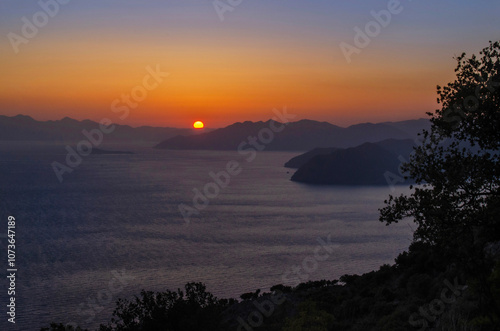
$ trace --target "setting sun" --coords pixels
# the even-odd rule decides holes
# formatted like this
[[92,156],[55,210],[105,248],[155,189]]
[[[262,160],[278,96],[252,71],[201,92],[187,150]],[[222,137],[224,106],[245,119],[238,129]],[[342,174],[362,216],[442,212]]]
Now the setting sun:
[[196,129],[202,129],[204,127],[204,123],[200,121],[196,121],[195,123],[194,121],[193,127]]

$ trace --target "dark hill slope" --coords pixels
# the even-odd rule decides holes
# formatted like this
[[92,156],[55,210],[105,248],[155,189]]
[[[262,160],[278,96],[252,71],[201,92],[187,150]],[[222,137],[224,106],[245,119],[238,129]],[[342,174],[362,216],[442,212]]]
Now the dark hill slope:
[[[298,169],[291,179],[294,181],[313,184],[346,185],[388,185],[386,174],[388,172],[398,175],[401,162],[399,156],[401,155],[406,158],[412,148],[407,148],[405,154],[398,153],[397,151],[403,151],[403,146],[410,146],[411,141],[404,141],[400,142],[391,140],[380,143],[366,143],[356,147],[344,149],[336,150],[328,154],[316,155]],[[385,145],[390,145],[395,150],[389,150],[383,147]]]

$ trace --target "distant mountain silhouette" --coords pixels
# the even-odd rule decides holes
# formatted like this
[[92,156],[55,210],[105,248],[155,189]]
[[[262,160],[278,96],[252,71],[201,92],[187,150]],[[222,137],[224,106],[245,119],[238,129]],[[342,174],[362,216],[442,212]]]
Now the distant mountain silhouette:
[[[86,138],[82,135],[82,130],[91,130],[99,127],[99,123],[89,120],[80,121],[66,117],[60,120],[52,121],[37,121],[30,117],[23,115],[19,115],[11,117],[0,115],[0,141],[28,140],[33,141],[54,141],[75,142]],[[199,132],[192,129],[184,129],[143,126],[135,128],[125,125],[114,124],[116,129],[111,133],[105,135],[105,142],[117,142],[121,141],[126,142],[146,142],[157,143],[165,139],[181,134],[186,135],[198,133]]]
[[299,168],[308,162],[309,160],[318,155],[321,155],[330,154],[335,151],[339,150],[339,148],[334,147],[330,148],[316,148],[310,151],[294,157],[285,163],[284,167],[297,169]]
[[[266,146],[266,150],[297,151],[305,151],[317,148],[328,148],[335,147],[340,148],[353,147],[366,142],[375,142],[387,139],[413,139],[422,129],[430,127],[430,122],[425,119],[420,119],[400,122],[388,122],[375,124],[369,123],[359,124],[344,128],[329,123],[309,120],[303,120],[289,123],[283,131],[274,134],[274,138]],[[195,136],[178,136],[167,139],[158,144],[155,148],[166,149],[213,150],[236,150],[241,143],[247,141],[249,136],[255,137],[263,129],[268,128],[273,124],[280,127],[281,123],[270,121],[264,122],[239,122],[223,128]]]
[[[386,172],[390,172],[395,175],[399,176],[399,170],[402,160],[407,160],[413,149],[414,141],[410,139],[404,140],[389,139],[376,143],[365,143],[359,146],[345,149],[323,149],[327,153],[314,155],[313,151],[301,155],[291,160],[295,159],[294,164],[299,161],[304,162],[291,178],[294,181],[315,184],[346,185],[387,185]],[[305,161],[308,156],[310,158]]]

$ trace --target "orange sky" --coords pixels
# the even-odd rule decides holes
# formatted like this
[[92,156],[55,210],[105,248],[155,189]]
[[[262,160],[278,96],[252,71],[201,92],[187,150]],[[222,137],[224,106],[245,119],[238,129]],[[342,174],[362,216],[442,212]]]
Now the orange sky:
[[[246,120],[266,120],[273,116],[272,109],[285,106],[300,118],[324,120],[340,125],[369,121],[399,120],[424,117],[426,112],[437,108],[435,86],[453,80],[454,56],[463,50],[475,52],[486,45],[487,38],[462,45],[459,41],[436,44],[419,37],[410,42],[403,42],[397,26],[391,26],[348,64],[337,45],[351,36],[352,23],[340,34],[326,25],[318,24],[318,30],[303,22],[273,26],[263,22],[263,27],[244,16],[242,25],[235,22],[219,22],[216,13],[210,12],[195,26],[173,20],[164,30],[141,29],[132,19],[125,31],[97,17],[96,22],[70,21],[70,11],[67,17],[57,16],[16,54],[5,40],[1,43],[0,62],[2,66],[0,97],[0,113],[6,115],[27,114],[39,120],[58,119],[67,116],[79,119],[99,120],[104,117],[133,126],[143,125],[187,127],[200,118],[207,127],[219,127]],[[149,67],[158,66],[170,75],[131,110],[129,116],[122,121],[110,108],[114,100],[141,85]],[[2,35],[19,30],[22,23],[14,18],[0,25]]]

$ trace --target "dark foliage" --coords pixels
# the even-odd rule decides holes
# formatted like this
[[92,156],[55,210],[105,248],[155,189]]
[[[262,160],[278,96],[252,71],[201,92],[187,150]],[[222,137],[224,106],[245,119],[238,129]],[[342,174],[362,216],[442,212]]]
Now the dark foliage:
[[416,148],[410,159],[403,167],[419,185],[413,188],[413,193],[408,196],[390,197],[385,208],[381,209],[380,220],[389,224],[411,216],[416,223],[415,240],[431,244],[434,251],[444,252],[450,261],[456,263],[461,272],[472,282],[478,282],[481,308],[486,314],[491,323],[496,322],[500,314],[499,308],[491,292],[488,278],[495,264],[495,258],[486,252],[486,247],[500,240],[499,204],[500,200],[500,42],[490,42],[489,46],[481,51],[479,57],[474,55],[468,59],[464,53],[457,58],[456,80],[443,88],[438,86],[438,102],[442,104],[442,109],[431,115],[431,131],[424,131],[422,145]]
[[223,299],[219,300],[210,293],[206,291],[205,285],[198,283],[188,283],[185,287],[185,293],[178,288],[177,292],[167,290],[166,292],[155,293],[147,291],[141,291],[141,298],[137,297],[133,301],[119,300],[115,309],[111,323],[107,325],[101,325],[100,330],[105,331],[118,330],[122,331],[143,330],[184,330],[188,331],[217,330],[221,313],[235,301]]

